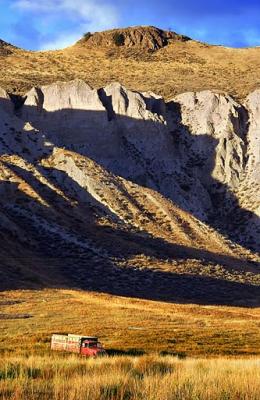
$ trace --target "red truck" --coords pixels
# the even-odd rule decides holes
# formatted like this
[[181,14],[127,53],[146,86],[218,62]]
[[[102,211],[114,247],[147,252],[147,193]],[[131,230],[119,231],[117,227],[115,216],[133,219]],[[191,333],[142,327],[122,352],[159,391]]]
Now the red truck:
[[80,354],[87,357],[94,357],[102,355],[106,353],[100,342],[99,342],[97,337],[85,336],[70,334],[53,334],[51,341],[51,349],[58,351],[63,351]]

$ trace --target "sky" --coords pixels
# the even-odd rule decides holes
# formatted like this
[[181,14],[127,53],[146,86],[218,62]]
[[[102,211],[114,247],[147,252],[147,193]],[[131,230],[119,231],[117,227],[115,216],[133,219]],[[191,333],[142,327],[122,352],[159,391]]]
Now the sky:
[[32,50],[42,50],[62,48],[72,44],[81,38],[84,33],[98,31],[112,28],[139,25],[153,25],[163,29],[170,29],[176,32],[207,43],[236,47],[260,46],[260,0],[133,0],[0,0],[0,39],[24,48]]

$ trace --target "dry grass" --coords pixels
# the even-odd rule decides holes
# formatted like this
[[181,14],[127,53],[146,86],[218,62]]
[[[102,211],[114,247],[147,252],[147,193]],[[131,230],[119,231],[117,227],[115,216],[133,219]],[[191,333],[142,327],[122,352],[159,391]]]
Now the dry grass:
[[217,46],[211,46],[193,41],[186,42],[174,42],[152,54],[138,49],[126,49],[92,48],[81,43],[62,51],[36,52],[28,52],[21,50],[12,50],[12,54],[0,56],[0,65],[1,69],[0,86],[12,92],[26,93],[33,86],[51,83],[58,80],[67,81],[76,78],[80,78],[88,82],[94,87],[100,87],[113,81],[119,81],[131,89],[142,91],[151,90],[168,98],[175,94],[190,91],[209,89],[221,92],[227,92],[239,99],[243,98],[250,92],[260,85],[259,79],[260,63],[260,48],[242,49],[234,49]]
[[34,291],[25,290],[4,292],[0,293],[0,327],[1,331],[0,350],[1,354],[41,355],[49,354],[50,340],[51,334],[55,332],[64,332],[93,335],[98,335],[107,350],[113,353],[123,351],[129,354],[136,352],[153,352],[183,356],[242,355],[247,356],[260,353],[260,309],[219,306],[206,306],[187,304],[175,304],[127,298],[117,296],[72,290],[59,290],[49,289]]
[[192,359],[182,360],[172,357],[161,357],[152,355],[139,357],[116,357],[93,360],[86,360],[71,356],[64,358],[58,355],[41,357],[37,356],[25,357],[13,356],[1,359],[0,370],[0,399],[27,400],[45,399],[66,400],[141,400],[193,400],[228,400],[254,400],[259,399],[260,387],[260,359],[240,359],[234,360],[225,358],[212,360]]
[[[169,400],[259,400],[260,382],[260,359],[249,355],[259,353],[259,332],[260,318],[259,309],[171,304],[69,290],[49,290],[38,291],[17,291],[1,292],[0,297],[1,314],[0,319],[1,336],[0,349],[0,400],[27,400]],[[113,354],[122,352],[121,356],[117,355],[96,359],[86,359],[74,355],[49,352],[51,332],[69,332],[99,335],[109,353]],[[244,358],[210,357],[223,354],[248,355]],[[186,358],[187,355],[203,355],[204,359],[198,358]],[[148,353],[140,356],[134,355],[143,352]]]

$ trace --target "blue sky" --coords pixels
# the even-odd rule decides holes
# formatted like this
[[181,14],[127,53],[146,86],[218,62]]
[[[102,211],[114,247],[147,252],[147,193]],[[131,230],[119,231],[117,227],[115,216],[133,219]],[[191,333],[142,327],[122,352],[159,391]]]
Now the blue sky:
[[52,49],[65,47],[73,43],[81,37],[83,33],[88,31],[92,32],[117,27],[122,27],[136,25],[153,25],[166,29],[170,28],[174,31],[187,35],[195,39],[214,44],[220,44],[228,46],[241,47],[260,45],[260,0],[170,0],[57,0],[0,0],[1,11],[0,18],[0,38],[21,47],[34,50],[41,49]]

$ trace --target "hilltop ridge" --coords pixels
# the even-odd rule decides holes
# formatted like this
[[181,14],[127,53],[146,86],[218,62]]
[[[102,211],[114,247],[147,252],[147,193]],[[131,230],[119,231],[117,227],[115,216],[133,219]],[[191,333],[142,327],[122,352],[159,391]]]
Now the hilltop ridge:
[[149,51],[155,51],[168,45],[172,40],[186,42],[189,38],[171,31],[167,31],[151,26],[136,26],[132,27],[119,29],[114,29],[102,32],[90,33],[86,34],[77,44],[84,44],[88,46],[101,47],[123,47],[130,48],[134,47]]

